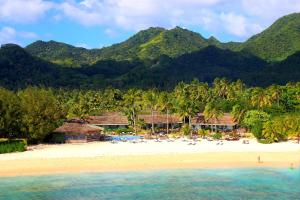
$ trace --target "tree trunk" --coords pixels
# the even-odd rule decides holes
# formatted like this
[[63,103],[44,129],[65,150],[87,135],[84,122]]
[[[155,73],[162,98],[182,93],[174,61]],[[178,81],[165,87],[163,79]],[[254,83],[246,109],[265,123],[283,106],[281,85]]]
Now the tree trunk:
[[137,136],[136,122],[135,111],[133,111],[133,119],[134,131]]
[[152,129],[152,133],[153,135],[155,131],[154,130],[154,113],[152,108],[151,110],[152,124],[151,125]]
[[193,133],[191,125],[191,116],[189,114],[189,121],[190,135],[191,140],[192,138],[192,133]]
[[169,133],[169,110],[167,108],[167,136]]

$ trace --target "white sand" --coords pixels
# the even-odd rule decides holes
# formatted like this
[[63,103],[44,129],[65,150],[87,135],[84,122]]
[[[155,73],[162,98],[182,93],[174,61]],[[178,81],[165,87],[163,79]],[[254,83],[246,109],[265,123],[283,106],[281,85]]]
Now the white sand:
[[242,144],[242,141],[223,141],[223,145],[217,145],[217,141],[209,141],[203,140],[195,145],[188,145],[189,142],[185,142],[178,140],[174,142],[169,142],[165,141],[161,142],[149,141],[145,143],[139,143],[135,144],[128,142],[120,142],[116,144],[112,144],[109,142],[98,142],[79,144],[43,145],[31,146],[32,150],[20,153],[0,154],[0,161],[11,160],[45,159],[62,158],[84,158],[112,156],[150,155],[180,154],[218,153],[216,152],[263,152],[300,152],[300,145],[293,141],[270,144],[261,144],[254,140],[250,140],[250,144]]

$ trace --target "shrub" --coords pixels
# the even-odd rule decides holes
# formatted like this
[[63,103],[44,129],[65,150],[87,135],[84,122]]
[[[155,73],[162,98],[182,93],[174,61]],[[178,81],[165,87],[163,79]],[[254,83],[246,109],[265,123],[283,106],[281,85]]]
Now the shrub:
[[191,127],[187,124],[186,124],[182,127],[182,131],[181,129],[183,135],[189,135],[191,131]]
[[253,134],[257,139],[261,139],[263,138],[262,134],[263,128],[263,124],[271,119],[269,114],[262,111],[256,110],[251,110],[247,112],[244,118],[243,122],[247,127],[251,129],[251,131]]
[[213,139],[217,140],[222,139],[222,134],[218,132],[219,133],[214,133],[216,134],[212,135]]
[[27,141],[23,139],[17,139],[13,140],[4,140],[0,141],[0,154],[14,152],[21,152],[26,151],[27,143]]
[[273,143],[273,141],[266,139],[258,139],[257,141],[262,144],[269,144]]

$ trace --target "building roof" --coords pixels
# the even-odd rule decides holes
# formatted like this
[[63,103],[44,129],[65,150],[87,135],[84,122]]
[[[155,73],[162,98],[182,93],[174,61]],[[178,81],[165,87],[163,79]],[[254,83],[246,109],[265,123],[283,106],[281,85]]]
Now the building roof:
[[233,125],[231,126],[237,125],[237,123],[234,118],[230,113],[223,113],[225,114],[221,117],[217,119],[216,118],[212,119],[209,119],[207,122],[205,119],[203,113],[199,113],[194,117],[192,119],[192,124],[209,125]]
[[54,133],[69,133],[86,134],[92,134],[99,133],[102,129],[102,128],[94,126],[84,123],[64,123],[63,125],[55,130]]
[[[113,112],[115,113],[106,113],[100,116],[91,116],[86,119],[87,124],[102,125],[127,125],[129,124],[128,119],[126,116],[121,113],[117,112]],[[167,115],[165,114],[154,113],[154,117],[153,120],[155,124],[166,124],[167,122]],[[152,115],[150,114],[144,114],[142,115],[138,115],[138,119],[143,119],[145,123],[150,124],[152,123]],[[182,123],[182,121],[179,116],[175,115],[169,115],[169,123]]]
[[144,115],[138,115],[139,119],[143,119],[146,124],[151,124],[153,119],[153,123],[156,124],[167,124],[167,122],[172,123],[182,123],[182,122],[181,118],[177,115],[170,114],[168,118],[166,114],[162,114],[154,113],[153,118],[152,120],[152,114]]
[[129,123],[127,117],[121,113],[117,112],[113,113],[106,113],[100,116],[91,116],[86,119],[86,120],[89,124],[100,125],[128,125]]

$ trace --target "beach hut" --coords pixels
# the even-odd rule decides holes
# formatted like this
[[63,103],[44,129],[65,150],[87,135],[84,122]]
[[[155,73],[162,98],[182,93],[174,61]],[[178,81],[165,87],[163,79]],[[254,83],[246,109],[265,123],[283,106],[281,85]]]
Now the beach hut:
[[60,127],[56,129],[53,133],[53,137],[63,137],[65,143],[81,143],[93,141],[99,141],[101,137],[103,129],[103,128],[95,126],[85,123],[65,123]]
[[181,126],[182,122],[180,116],[174,114],[166,115],[168,114],[163,114],[156,112],[154,112],[153,116],[150,114],[138,115],[138,118],[142,120],[146,126],[146,128],[151,128],[153,122],[156,128],[166,128],[167,124],[169,125],[169,128],[178,128]]
[[228,132],[236,130],[238,127],[238,125],[233,116],[229,113],[225,113],[219,118],[214,118],[207,120],[205,120],[204,115],[203,113],[199,113],[194,117],[192,119],[192,126],[194,130],[203,129],[210,129],[214,131],[221,131]]
[[111,129],[124,128],[128,128],[129,123],[127,117],[121,113],[119,112],[112,112],[110,113],[104,113],[103,115],[99,116],[91,116],[86,119],[86,121],[89,125],[90,124],[104,128]]

